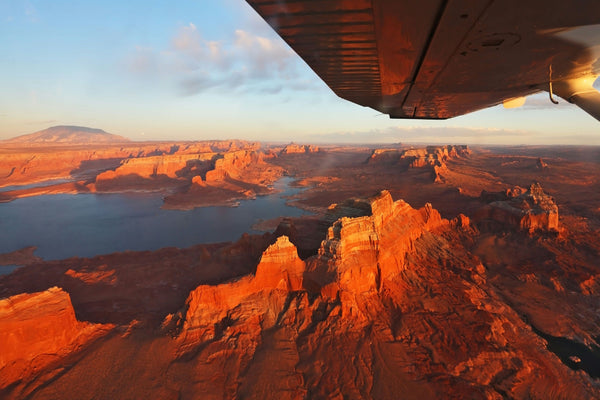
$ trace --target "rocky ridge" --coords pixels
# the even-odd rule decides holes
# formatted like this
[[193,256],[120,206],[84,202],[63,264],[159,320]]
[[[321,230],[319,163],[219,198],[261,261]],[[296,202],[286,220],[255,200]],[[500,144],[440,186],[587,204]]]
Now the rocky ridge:
[[176,340],[178,358],[194,357],[189,374],[208,377],[196,380],[189,390],[227,396],[255,398],[276,395],[285,398],[342,396],[354,398],[393,398],[395,393],[405,393],[407,398],[433,398],[443,396],[468,398],[549,397],[580,398],[600,393],[587,381],[581,380],[545,348],[545,344],[493,291],[487,292],[480,288],[487,280],[485,267],[464,249],[454,247],[450,226],[469,229],[467,217],[450,222],[443,219],[429,204],[417,211],[402,201],[393,202],[389,193],[383,192],[369,201],[370,215],[340,218],[331,226],[318,254],[302,262],[287,237],[281,237],[265,251],[254,275],[216,286],[200,286],[188,296],[181,330]]

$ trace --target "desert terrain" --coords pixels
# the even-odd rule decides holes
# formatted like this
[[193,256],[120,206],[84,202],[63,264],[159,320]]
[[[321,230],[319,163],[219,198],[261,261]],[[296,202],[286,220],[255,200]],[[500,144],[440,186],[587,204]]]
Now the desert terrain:
[[0,264],[24,265],[0,279],[0,397],[12,399],[152,398],[169,399],[436,399],[587,399],[600,398],[600,149],[595,147],[515,147],[473,148],[463,145],[325,146],[227,141],[176,143],[114,142],[94,144],[54,143],[3,143],[0,148],[0,199],[6,203],[23,197],[63,193],[115,193],[145,191],[163,193],[163,207],[183,210],[220,205],[234,206],[240,201],[273,192],[273,183],[285,175],[304,190],[288,198],[288,203],[313,212],[309,216],[289,218],[285,216],[257,224],[264,234],[245,234],[236,241],[138,252],[133,251],[45,262],[31,247],[0,255]]

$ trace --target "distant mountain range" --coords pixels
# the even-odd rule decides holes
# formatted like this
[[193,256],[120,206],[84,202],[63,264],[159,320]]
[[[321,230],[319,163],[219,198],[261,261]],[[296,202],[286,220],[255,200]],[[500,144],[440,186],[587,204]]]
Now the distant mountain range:
[[5,143],[41,144],[93,144],[129,142],[131,140],[124,137],[108,133],[101,129],[77,126],[56,126],[29,134],[23,135],[6,140]]

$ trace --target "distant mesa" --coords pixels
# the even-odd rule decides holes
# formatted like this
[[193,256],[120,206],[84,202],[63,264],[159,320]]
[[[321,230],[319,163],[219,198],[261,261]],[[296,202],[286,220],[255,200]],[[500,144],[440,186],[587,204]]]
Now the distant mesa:
[[444,146],[428,146],[424,148],[415,148],[405,149],[389,148],[375,149],[367,160],[367,164],[376,165],[380,165],[399,166],[404,169],[417,168],[430,168],[432,178],[436,184],[444,182],[444,175],[448,169],[446,163],[449,160],[468,156],[472,153],[467,145],[446,145]]
[[527,189],[516,186],[512,189],[508,189],[501,192],[489,192],[483,191],[480,197],[484,202],[490,203],[476,212],[476,219],[481,221],[490,220],[531,233],[538,230],[547,232],[551,231],[560,232],[559,221],[558,208],[553,198],[545,193],[539,183],[534,183]]
[[281,150],[281,154],[302,154],[319,152],[320,150],[321,149],[317,146],[311,145],[301,145],[293,143],[291,143],[287,145]]
[[120,136],[108,133],[101,129],[77,126],[55,126],[34,133],[18,136],[4,141],[5,143],[24,144],[110,144],[115,143],[130,142],[130,139]]

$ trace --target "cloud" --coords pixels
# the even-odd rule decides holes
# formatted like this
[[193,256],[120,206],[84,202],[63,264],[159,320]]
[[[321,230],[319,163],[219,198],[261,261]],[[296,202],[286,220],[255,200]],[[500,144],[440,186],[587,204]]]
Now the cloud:
[[28,1],[26,1],[24,5],[24,11],[25,15],[30,22],[38,22],[39,18],[38,17],[38,13],[36,7]]
[[128,62],[128,66],[131,72],[138,74],[155,74],[158,69],[159,61],[156,54],[154,50],[150,48],[140,46],[136,46],[135,49]]
[[257,35],[242,29],[235,30],[224,40],[209,40],[204,38],[197,26],[192,23],[179,28],[172,37],[167,48],[159,50],[139,46],[134,49],[127,63],[130,73],[146,79],[160,79],[169,81],[179,95],[186,96],[195,95],[206,91],[219,89],[229,91],[274,94],[287,90],[292,91],[308,90],[316,86],[302,72],[305,68],[290,48],[280,38]]

